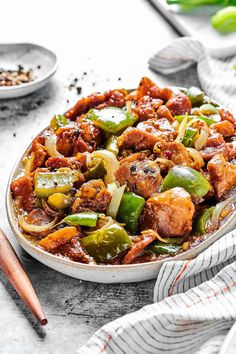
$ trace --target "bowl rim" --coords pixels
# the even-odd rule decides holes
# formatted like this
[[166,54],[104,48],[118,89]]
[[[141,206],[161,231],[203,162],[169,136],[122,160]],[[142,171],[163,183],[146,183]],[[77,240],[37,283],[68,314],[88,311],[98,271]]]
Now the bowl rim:
[[40,50],[45,52],[51,56],[52,57],[53,57],[54,62],[52,68],[39,78],[37,78],[34,80],[30,82],[14,86],[1,86],[0,89],[0,94],[15,91],[19,91],[36,85],[48,79],[52,76],[54,75],[58,68],[58,59],[56,53],[44,46],[30,42],[20,42],[18,43],[4,43],[0,44],[0,48],[2,46],[28,46],[40,49]]
[[[87,270],[97,269],[102,270],[122,270],[136,268],[152,268],[156,265],[164,264],[164,262],[184,260],[192,259],[205,250],[211,245],[225,234],[224,230],[229,231],[228,227],[235,217],[235,224],[236,222],[236,208],[231,214],[225,223],[208,237],[194,247],[186,251],[173,256],[154,261],[141,263],[119,265],[103,264],[87,264],[73,261],[62,256],[58,256],[50,253],[38,247],[32,242],[27,239],[19,229],[16,213],[14,209],[10,186],[19,171],[23,156],[25,155],[30,148],[33,140],[35,138],[49,127],[49,125],[34,136],[27,145],[27,148],[22,149],[22,151],[14,164],[9,177],[5,197],[5,202],[8,220],[12,231],[17,241],[21,246],[22,242],[26,247],[39,254],[51,261],[65,265],[66,267],[70,267]],[[186,88],[177,86],[167,86],[174,90],[186,90]],[[223,108],[225,107],[213,99],[209,100],[214,103]],[[134,91],[132,89],[128,91]]]

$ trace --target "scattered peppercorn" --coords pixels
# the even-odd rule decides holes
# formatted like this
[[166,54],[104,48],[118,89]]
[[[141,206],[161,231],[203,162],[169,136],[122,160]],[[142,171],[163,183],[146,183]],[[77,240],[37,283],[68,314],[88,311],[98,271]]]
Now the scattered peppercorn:
[[76,86],[77,92],[77,94],[81,94],[82,89],[79,85],[77,88]]

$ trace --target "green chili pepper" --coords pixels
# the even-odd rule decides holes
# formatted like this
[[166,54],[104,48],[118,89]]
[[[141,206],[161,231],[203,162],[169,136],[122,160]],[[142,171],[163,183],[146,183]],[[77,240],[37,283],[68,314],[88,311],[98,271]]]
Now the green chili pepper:
[[55,115],[52,119],[50,123],[50,127],[56,131],[59,127],[62,127],[66,125],[67,123],[68,122],[66,117],[62,115]]
[[190,127],[187,127],[185,131],[185,134],[183,139],[182,142],[186,147],[190,147],[193,146],[194,141],[196,140],[199,135],[199,134],[198,130]]
[[[229,6],[218,11],[211,19],[211,23],[213,27],[214,28],[219,32],[223,34],[232,32],[236,31],[236,6]],[[236,1],[235,1],[231,3],[235,5],[236,5]]]
[[80,239],[81,246],[87,251],[87,253],[91,256],[99,263],[103,262],[105,263],[113,258],[117,256],[122,252],[128,249],[133,245],[129,237],[124,228],[115,223],[107,228],[95,231],[94,233]]
[[46,198],[50,196],[51,194],[56,193],[66,193],[70,190],[73,185],[74,181],[75,183],[77,179],[77,174],[78,173],[70,171],[72,172],[65,171],[67,172],[50,172],[52,173],[46,172],[36,172],[34,178],[35,192],[36,196],[40,197],[41,198]]
[[211,115],[219,113],[218,112],[217,108],[214,105],[210,104],[204,104],[199,107],[201,108],[199,108],[203,115],[208,115],[206,116]]
[[[192,119],[196,119],[196,118],[201,120],[205,122],[208,126],[209,125],[216,123],[216,121],[208,117],[195,115],[188,115],[187,118],[188,122],[189,121]],[[183,115],[179,115],[174,117],[177,121],[182,122],[182,120],[187,116]]]
[[159,254],[163,253],[176,254],[181,248],[181,246],[179,245],[167,244],[160,241],[154,241],[151,245],[147,246],[149,247],[147,248],[155,253]]
[[206,233],[207,229],[207,226],[208,222],[211,218],[213,213],[214,207],[211,207],[206,209],[200,214],[195,222],[195,224],[194,228],[198,233],[202,235]]
[[78,213],[70,215],[69,215],[62,220],[63,223],[64,221],[67,225],[74,226],[80,226],[95,227],[97,223],[98,217],[98,213],[92,212],[80,212],[82,213]]
[[177,165],[172,168],[164,179],[162,187],[162,191],[165,191],[175,187],[182,187],[194,197],[202,197],[207,194],[210,188],[210,185],[208,181],[202,174],[195,170],[189,167],[181,166]]
[[143,209],[145,202],[144,198],[131,192],[125,192],[122,197],[121,201],[117,215],[117,220],[122,223],[126,224],[125,228],[134,233],[137,231],[138,227],[138,220]]
[[94,122],[95,125],[102,129],[106,132],[111,134],[115,134],[127,127],[133,125],[136,121],[137,119],[138,118],[125,110],[117,107],[107,107],[105,108],[100,110],[94,109],[90,109],[86,117]]
[[187,90],[186,94],[189,98],[193,106],[199,106],[203,103],[205,95],[204,92],[197,87],[191,87]]
[[119,153],[119,148],[117,140],[117,137],[113,135],[109,137],[105,145],[105,149],[109,151],[114,153],[117,156]]
[[99,160],[96,160],[96,164],[84,173],[86,180],[97,179],[103,179],[103,178],[106,174],[106,169],[105,169],[103,161],[101,159],[97,159]]

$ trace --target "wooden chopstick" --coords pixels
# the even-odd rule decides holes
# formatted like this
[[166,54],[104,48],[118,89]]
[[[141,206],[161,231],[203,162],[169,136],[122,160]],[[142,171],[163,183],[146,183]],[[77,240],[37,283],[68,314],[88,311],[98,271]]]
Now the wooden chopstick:
[[15,252],[3,231],[0,228],[0,267],[12,285],[25,303],[38,320],[41,325],[46,325],[48,321],[43,311],[33,287],[20,262]]

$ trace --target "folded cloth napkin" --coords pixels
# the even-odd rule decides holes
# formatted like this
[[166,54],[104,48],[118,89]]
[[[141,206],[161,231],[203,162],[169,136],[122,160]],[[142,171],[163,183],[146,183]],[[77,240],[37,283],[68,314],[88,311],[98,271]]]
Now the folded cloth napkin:
[[212,57],[208,54],[206,49],[200,41],[190,37],[177,38],[173,43],[161,50],[149,60],[149,65],[152,70],[165,75],[171,74],[187,68],[194,63],[197,63],[197,69],[199,80],[203,89],[208,95],[221,103],[228,108],[236,115],[236,72],[233,67],[236,63],[236,56],[227,59],[223,61]]
[[[232,231],[223,237],[194,259],[186,261],[172,261],[164,263],[158,275],[154,291],[154,304],[148,305],[136,312],[126,315],[104,326],[91,337],[87,344],[78,350],[77,354],[94,354],[105,353],[126,354],[165,353],[182,354],[186,353],[209,354],[218,353],[228,331],[236,319],[236,231]],[[236,79],[233,66],[236,62],[236,58],[223,62],[209,57],[202,44],[191,38],[182,38],[176,40],[173,44],[162,50],[149,61],[151,68],[163,74],[169,74],[188,67],[192,62],[197,62],[199,79],[204,90],[209,96],[214,98],[236,113]]]

